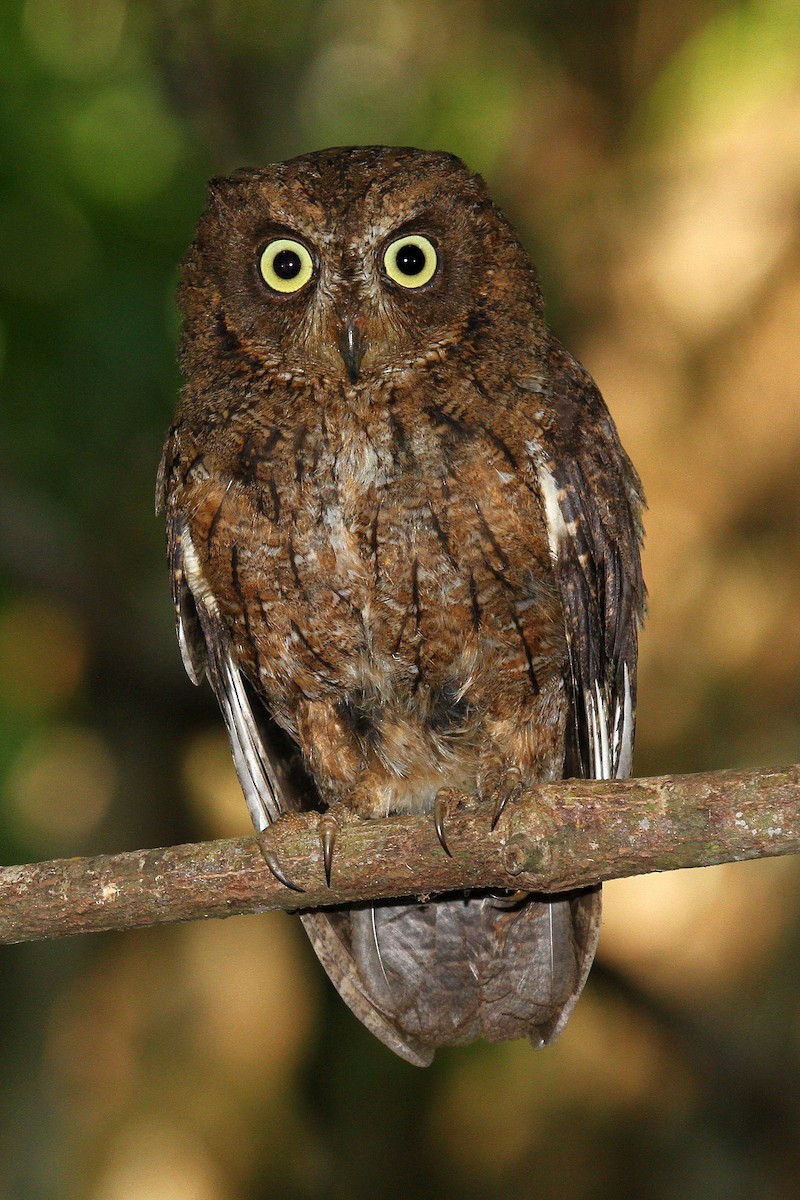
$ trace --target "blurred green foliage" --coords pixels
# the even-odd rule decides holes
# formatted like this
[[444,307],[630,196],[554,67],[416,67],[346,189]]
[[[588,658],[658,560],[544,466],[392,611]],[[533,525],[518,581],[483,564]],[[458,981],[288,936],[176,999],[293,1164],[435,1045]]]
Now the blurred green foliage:
[[[797,524],[800,417],[796,332],[800,311],[800,9],[794,0],[534,0],[8,0],[0,11],[0,851],[6,863],[228,834],[247,827],[210,694],[185,681],[174,641],[160,523],[152,515],[155,468],[177,394],[175,280],[211,175],[329,145],[380,142],[453,150],[485,174],[534,254],[555,328],[597,375],[648,490],[651,617],[642,652],[639,772],[755,764],[796,757],[800,655]],[[800,1193],[797,869],[767,862],[609,893],[609,919],[597,971],[560,1045],[539,1056],[520,1045],[447,1052],[424,1074],[396,1060],[351,1019],[285,918],[278,917],[4,949],[0,989],[0,1200],[224,1200],[257,1196],[630,1198],[785,1197]]]

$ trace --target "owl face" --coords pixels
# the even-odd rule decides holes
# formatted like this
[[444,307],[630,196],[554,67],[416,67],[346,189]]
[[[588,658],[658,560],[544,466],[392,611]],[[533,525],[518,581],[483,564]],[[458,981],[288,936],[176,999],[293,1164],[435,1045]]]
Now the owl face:
[[515,325],[534,326],[542,320],[539,294],[529,262],[515,235],[491,203],[482,180],[452,156],[411,150],[365,148],[329,151],[212,181],[206,210],[185,266],[180,298],[185,315],[183,362],[188,373],[200,366],[198,355],[217,360],[234,354],[274,374],[334,378],[362,387],[442,358],[470,332],[473,345],[482,325],[501,325],[506,342]]

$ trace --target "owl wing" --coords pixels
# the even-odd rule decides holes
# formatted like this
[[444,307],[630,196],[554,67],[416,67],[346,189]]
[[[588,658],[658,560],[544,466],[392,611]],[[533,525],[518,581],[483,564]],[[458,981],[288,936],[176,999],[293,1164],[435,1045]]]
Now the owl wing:
[[641,514],[644,504],[640,481],[621,445],[612,419],[592,379],[564,349],[552,344],[548,385],[525,381],[527,391],[543,393],[542,433],[528,444],[544,505],[550,548],[563,603],[572,696],[573,722],[568,738],[565,775],[598,779],[626,777],[631,772],[635,717],[638,629],[644,613],[645,593],[640,564]]
[[232,654],[229,629],[221,614],[218,603],[204,577],[186,520],[179,512],[171,508],[168,514],[168,554],[178,639],[185,668],[192,682],[198,685],[207,674],[220,706],[228,733],[235,766],[255,828],[259,833],[288,808],[299,807],[280,776],[278,767],[269,752],[249,699],[245,682]]

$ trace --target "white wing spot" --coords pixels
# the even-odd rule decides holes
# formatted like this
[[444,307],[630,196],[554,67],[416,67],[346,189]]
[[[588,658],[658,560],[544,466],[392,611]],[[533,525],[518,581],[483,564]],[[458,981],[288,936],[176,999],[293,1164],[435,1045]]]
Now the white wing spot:
[[185,578],[196,602],[202,602],[210,613],[214,615],[219,615],[219,606],[203,574],[196,549],[188,532],[184,531],[181,536],[181,545]]
[[[559,550],[559,543],[570,536],[570,528],[564,519],[559,502],[560,490],[552,473],[540,460],[536,464],[537,477],[544,505],[548,539],[551,555],[555,560],[558,556]],[[534,448],[534,444],[529,442],[528,449]]]
[[[626,778],[631,774],[632,766],[634,731],[633,705],[630,673],[626,662],[624,666],[624,693],[622,713],[622,725],[619,749],[615,751],[616,767],[614,774],[616,778]],[[615,726],[619,718],[619,705],[615,717]]]
[[605,694],[596,680],[593,687],[584,693],[584,704],[586,709],[593,777],[600,779],[625,778],[630,775],[632,767],[633,729],[633,708],[629,668],[624,664],[624,694],[621,702],[615,703],[613,721],[609,721],[609,715]]

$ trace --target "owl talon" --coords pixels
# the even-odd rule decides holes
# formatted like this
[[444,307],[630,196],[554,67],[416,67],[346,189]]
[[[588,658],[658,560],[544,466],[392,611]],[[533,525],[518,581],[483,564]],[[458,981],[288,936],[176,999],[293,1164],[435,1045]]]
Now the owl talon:
[[516,769],[510,769],[505,775],[497,788],[496,799],[491,821],[490,831],[494,831],[501,816],[505,809],[508,802],[520,788],[521,783],[519,773]]
[[331,886],[331,872],[333,855],[338,831],[338,824],[335,817],[326,812],[320,819],[319,826],[320,837],[322,845],[323,861],[327,886]]
[[447,787],[438,789],[434,800],[433,813],[434,825],[438,839],[447,856],[452,857],[452,852],[447,841],[445,825],[446,821],[458,808],[470,806],[470,798],[456,789]]
[[305,889],[288,878],[283,871],[273,848],[267,842],[265,829],[257,838],[262,856],[271,872],[282,885],[291,890],[302,893]]
[[435,797],[433,814],[434,818],[434,824],[437,836],[442,848],[449,857],[452,857],[452,853],[448,845],[446,840],[444,823],[447,810],[447,793],[440,791]]
[[493,812],[490,827],[493,832],[503,812],[508,800],[508,793],[503,793],[497,798]]

